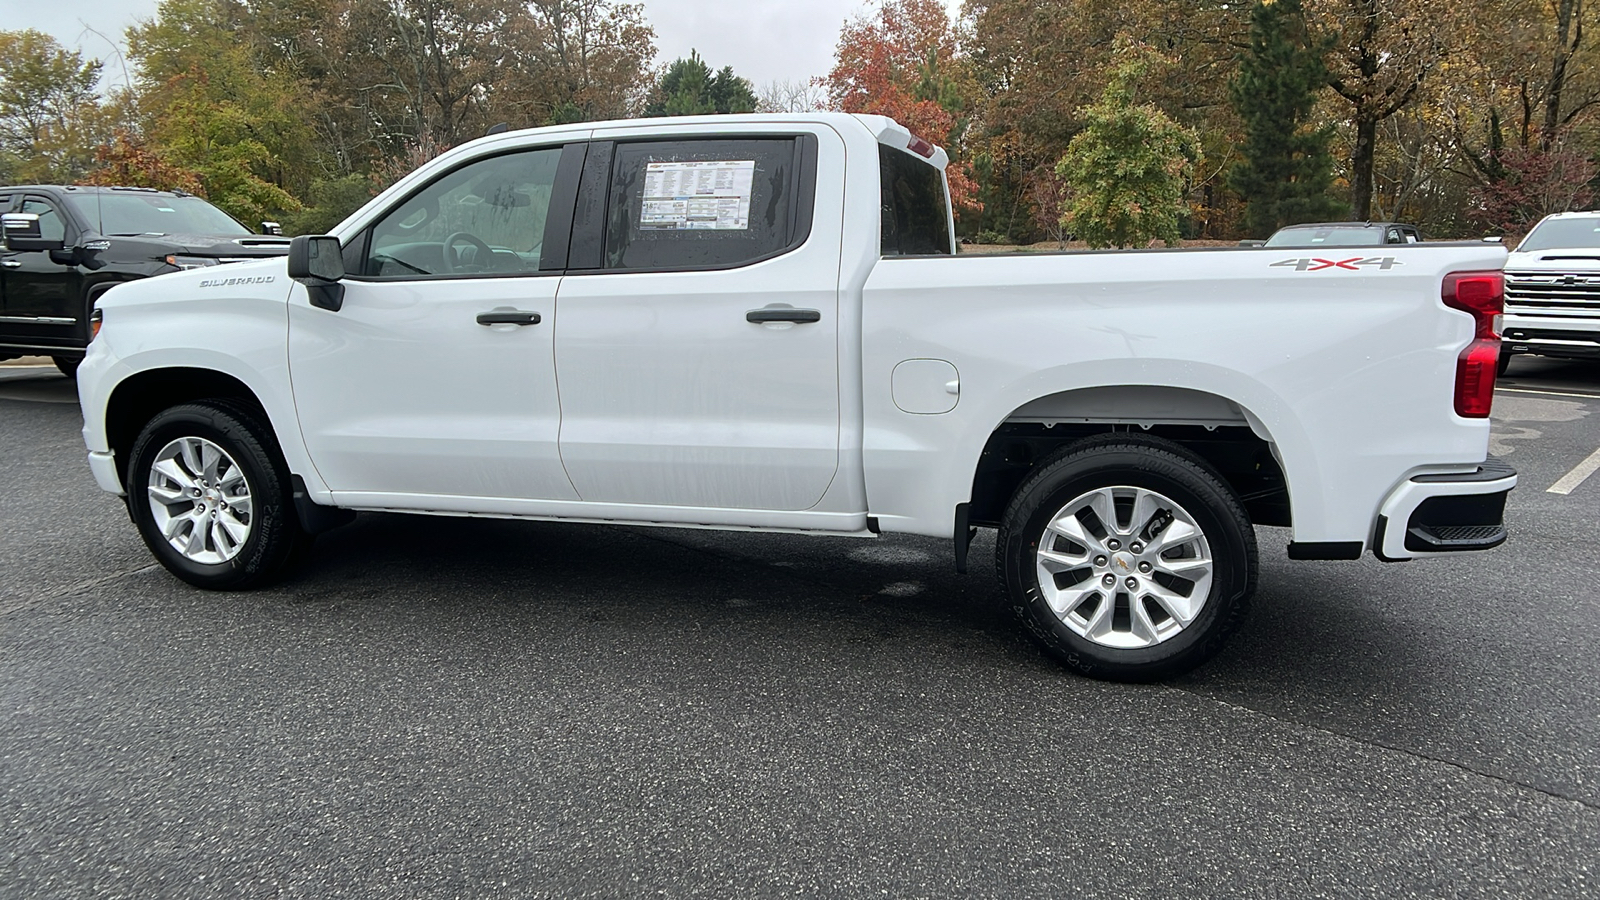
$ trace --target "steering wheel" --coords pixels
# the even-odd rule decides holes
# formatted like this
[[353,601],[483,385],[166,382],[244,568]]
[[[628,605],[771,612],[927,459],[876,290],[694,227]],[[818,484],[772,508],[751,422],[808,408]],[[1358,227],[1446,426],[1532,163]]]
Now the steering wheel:
[[473,245],[478,252],[477,262],[480,268],[488,266],[494,254],[493,249],[478,237],[467,232],[458,231],[449,235],[443,243],[442,264],[445,273],[457,273],[453,246],[459,242],[463,242]]

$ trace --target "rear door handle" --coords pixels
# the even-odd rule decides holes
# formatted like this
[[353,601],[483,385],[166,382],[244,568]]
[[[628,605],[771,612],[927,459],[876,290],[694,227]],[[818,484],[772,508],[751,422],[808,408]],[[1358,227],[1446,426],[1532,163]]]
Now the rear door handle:
[[476,318],[478,324],[487,326],[508,324],[521,326],[536,325],[542,321],[540,314],[535,311],[509,310],[495,310],[479,314]]
[[7,268],[19,268],[23,265],[21,261],[12,259],[8,259],[0,262],[0,266],[3,266]]
[[820,311],[812,309],[798,309],[779,307],[767,307],[747,311],[746,320],[752,323],[772,323],[776,322],[805,323],[812,323],[819,322],[821,318]]

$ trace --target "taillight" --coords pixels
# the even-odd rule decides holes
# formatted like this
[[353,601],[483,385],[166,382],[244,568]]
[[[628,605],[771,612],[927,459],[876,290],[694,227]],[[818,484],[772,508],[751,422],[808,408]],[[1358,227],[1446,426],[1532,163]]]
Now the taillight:
[[1469,313],[1475,320],[1475,339],[1459,354],[1456,373],[1454,404],[1456,413],[1462,417],[1481,418],[1489,416],[1492,403],[1499,352],[1499,333],[1504,301],[1504,279],[1501,271],[1452,272],[1443,278],[1442,297],[1445,306]]

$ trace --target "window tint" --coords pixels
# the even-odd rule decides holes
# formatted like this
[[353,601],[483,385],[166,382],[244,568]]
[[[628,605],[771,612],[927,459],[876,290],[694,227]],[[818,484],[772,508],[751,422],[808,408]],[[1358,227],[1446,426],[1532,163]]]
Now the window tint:
[[433,182],[390,212],[373,227],[362,274],[376,278],[409,278],[432,275],[525,274],[538,272],[547,214],[562,148],[556,147],[503,155],[473,162]]
[[810,214],[795,200],[800,187],[797,171],[799,141],[791,138],[640,142],[616,145],[607,210],[604,268],[663,269],[740,265],[785,251],[800,234],[798,217]]
[[1539,251],[1553,249],[1591,249],[1600,248],[1600,217],[1585,216],[1577,218],[1547,219],[1539,223],[1527,236],[1518,248],[1517,252]]
[[20,212],[39,215],[40,238],[44,240],[65,240],[66,225],[61,215],[51,203],[43,199],[32,196],[25,198]]
[[881,251],[884,256],[943,254],[953,253],[949,232],[949,219],[942,172],[936,167],[909,153],[880,144],[881,218]]

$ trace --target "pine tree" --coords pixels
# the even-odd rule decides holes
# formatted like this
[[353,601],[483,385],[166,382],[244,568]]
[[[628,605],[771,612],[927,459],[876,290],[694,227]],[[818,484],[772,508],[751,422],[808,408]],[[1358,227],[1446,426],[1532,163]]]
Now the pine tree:
[[1315,128],[1310,122],[1317,92],[1327,84],[1327,73],[1317,47],[1312,45],[1300,0],[1257,0],[1251,11],[1250,46],[1240,61],[1238,74],[1230,86],[1233,105],[1246,126],[1242,162],[1231,171],[1230,184],[1246,201],[1245,224],[1251,237],[1264,237],[1284,225],[1335,218],[1344,212],[1330,192],[1333,180],[1333,158],[1329,149],[1332,127]]
[[675,60],[662,77],[644,113],[649,116],[672,116],[753,112],[756,107],[756,98],[749,81],[736,75],[730,65],[714,74],[696,51],[691,50],[691,57]]

